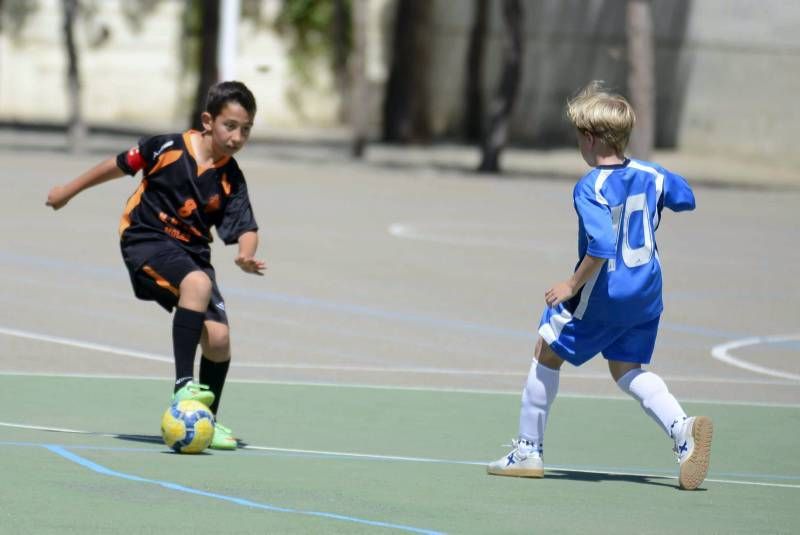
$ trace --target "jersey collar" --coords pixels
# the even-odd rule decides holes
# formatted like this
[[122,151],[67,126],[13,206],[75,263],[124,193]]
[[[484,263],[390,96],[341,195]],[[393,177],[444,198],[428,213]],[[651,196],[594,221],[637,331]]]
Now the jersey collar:
[[625,167],[630,163],[630,159],[629,158],[625,158],[623,162],[618,164],[602,165],[600,165],[594,166],[598,169],[620,169]]
[[197,176],[201,175],[206,171],[213,168],[217,169],[222,167],[230,160],[231,156],[226,156],[214,162],[209,166],[200,166],[191,141],[191,133],[199,133],[199,131],[191,129],[183,133],[183,141],[187,151],[195,161],[197,169]]

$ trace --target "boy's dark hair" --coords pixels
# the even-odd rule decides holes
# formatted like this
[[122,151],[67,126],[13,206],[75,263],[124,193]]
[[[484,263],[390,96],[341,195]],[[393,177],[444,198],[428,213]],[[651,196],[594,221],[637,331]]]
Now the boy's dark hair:
[[255,116],[256,110],[256,103],[255,98],[251,91],[242,83],[238,81],[224,81],[214,85],[209,89],[206,100],[205,109],[213,118],[217,116],[228,102],[233,101],[241,105],[247,111],[251,118]]

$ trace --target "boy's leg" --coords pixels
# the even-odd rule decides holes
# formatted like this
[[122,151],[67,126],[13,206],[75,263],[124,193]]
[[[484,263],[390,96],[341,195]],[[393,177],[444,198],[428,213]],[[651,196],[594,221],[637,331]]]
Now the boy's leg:
[[672,438],[671,428],[676,421],[682,421],[686,418],[686,414],[677,400],[669,391],[663,380],[655,373],[643,370],[641,364],[609,360],[608,364],[613,378],[621,389],[639,402],[644,411],[659,425],[666,434]]
[[[679,473],[679,484],[681,488],[689,490],[697,488],[706,477],[709,465],[713,425],[711,419],[705,416],[687,417],[679,403],[668,390],[666,385],[658,375],[637,367],[623,374],[617,381],[621,389],[639,401],[645,412],[655,420],[674,442],[674,449],[680,466]],[[610,369],[614,361],[609,361]],[[612,369],[612,375],[616,375]]]
[[620,388],[637,400],[648,415],[653,418],[674,442],[674,449],[680,465],[679,480],[680,488],[693,489],[700,485],[707,475],[713,426],[710,418],[704,416],[688,417],[677,400],[669,391],[666,384],[657,374],[642,369],[641,364],[649,364],[654,349],[658,323],[657,319],[630,329],[603,352],[609,363],[609,370]]
[[176,380],[173,391],[173,401],[192,399],[209,406],[214,401],[213,393],[192,381],[194,359],[209,301],[210,275],[201,271],[203,263],[192,257],[179,246],[170,242],[150,241],[132,244],[123,242],[122,249],[123,257],[130,274],[135,295],[141,299],[155,301],[169,312],[175,311],[172,328]]
[[[226,324],[215,321],[206,320],[201,341],[201,345],[203,352],[200,365],[200,382],[208,386],[214,396],[214,400],[210,407],[216,418],[218,414],[218,409],[222,391],[229,367],[230,361],[229,330]],[[234,450],[239,446],[230,429],[223,425],[217,420],[215,424],[215,430],[210,447],[219,450]]]
[[200,383],[207,385],[216,398],[210,407],[213,413],[217,415],[222,392],[230,363],[229,327],[225,324],[215,321],[205,320],[201,341],[202,355],[200,365],[200,372],[199,377]]
[[[230,363],[229,327],[225,324],[215,321],[206,320],[201,341],[202,352],[199,379],[202,384],[207,385],[214,396],[214,400],[210,407],[216,418],[218,414],[219,403]],[[239,447],[232,431],[217,420],[215,426],[215,430],[210,447],[219,450],[233,450]]]
[[538,338],[535,353],[536,358],[532,364],[526,384],[522,394],[519,425],[519,438],[514,441],[514,449],[506,456],[488,465],[487,470],[488,474],[524,477],[543,477],[544,473],[542,457],[544,432],[550,408],[557,393],[559,382],[559,370],[564,361],[549,346],[543,339]]
[[210,448],[220,450],[234,450],[239,446],[230,429],[219,422],[218,413],[221,396],[230,363],[230,339],[227,315],[225,311],[224,301],[215,280],[215,274],[212,267],[205,270],[212,282],[212,286],[210,303],[206,313],[202,336],[200,342],[202,350],[199,379],[202,384],[207,386],[214,397],[213,401],[209,406],[216,418],[215,429]]
[[201,338],[206,312],[211,295],[211,279],[202,271],[197,270],[189,273],[181,280],[179,297],[173,320],[173,344],[176,372],[176,380],[174,389],[175,393],[193,380],[194,361],[197,348]]
[[559,371],[564,361],[540,338],[538,339],[535,354],[536,358],[532,364],[522,396],[519,425],[519,438],[532,444],[542,453],[544,433],[550,408],[556,396],[559,385]]
[[659,317],[639,325],[628,328],[618,334],[616,339],[603,350],[603,355],[608,361],[609,370],[613,378],[620,388],[639,402],[644,411],[671,437],[670,428],[675,421],[682,421],[686,415],[679,403],[669,391],[663,380],[655,373],[643,370],[642,366],[650,363],[655,346],[658,331]]

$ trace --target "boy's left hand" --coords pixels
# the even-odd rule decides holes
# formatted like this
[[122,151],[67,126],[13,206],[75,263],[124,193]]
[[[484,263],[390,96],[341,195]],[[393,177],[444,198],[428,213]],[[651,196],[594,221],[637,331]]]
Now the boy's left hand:
[[253,257],[248,257],[239,255],[235,260],[236,265],[245,272],[263,276],[263,271],[266,270],[266,263]]
[[70,199],[70,196],[67,190],[64,186],[59,185],[51,188],[48,194],[46,205],[52,207],[55,211],[65,206]]
[[553,307],[569,299],[575,295],[576,291],[570,281],[564,281],[554,285],[554,286],[545,292],[545,301],[548,306]]

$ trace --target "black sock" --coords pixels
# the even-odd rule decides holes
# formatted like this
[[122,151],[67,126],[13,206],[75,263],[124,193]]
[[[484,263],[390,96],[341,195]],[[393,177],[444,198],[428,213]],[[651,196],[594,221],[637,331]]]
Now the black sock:
[[177,307],[174,315],[172,332],[176,379],[174,389],[175,393],[193,378],[193,373],[195,353],[201,337],[205,313]]
[[215,362],[208,359],[203,355],[201,358],[199,379],[200,383],[208,385],[210,390],[214,393],[215,399],[213,403],[210,407],[211,411],[216,415],[218,409],[222,391],[230,363],[230,359],[222,362]]

